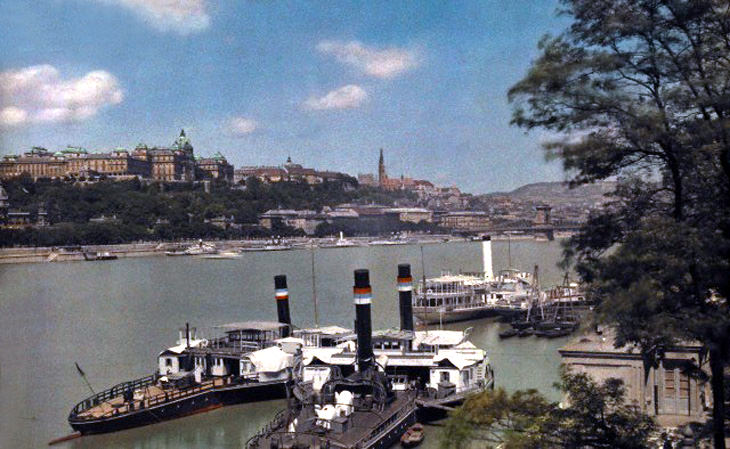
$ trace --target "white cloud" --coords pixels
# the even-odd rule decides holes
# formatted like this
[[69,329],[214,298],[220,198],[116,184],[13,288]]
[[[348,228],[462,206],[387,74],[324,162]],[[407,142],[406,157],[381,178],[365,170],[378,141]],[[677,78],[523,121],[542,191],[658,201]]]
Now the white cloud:
[[207,0],[94,0],[99,2],[118,5],[129,9],[149,25],[163,32],[173,31],[183,35],[204,30],[210,25]]
[[0,123],[9,126],[15,126],[23,124],[27,118],[27,112],[22,109],[12,106],[3,108],[0,112]]
[[81,77],[63,80],[55,67],[48,65],[40,65],[0,73],[0,124],[9,127],[32,123],[80,121],[95,116],[102,107],[122,102],[124,95],[116,78],[106,71],[92,71]]
[[367,94],[364,89],[357,85],[347,85],[331,91],[322,97],[310,97],[303,105],[305,109],[314,110],[339,109],[349,109],[358,107],[367,100]]
[[257,129],[259,125],[257,121],[244,117],[234,117],[228,120],[227,127],[226,127],[229,133],[236,136],[242,136],[251,133]]
[[321,41],[317,46],[317,50],[325,54],[334,56],[338,61],[356,68],[371,76],[379,78],[392,78],[418,66],[419,58],[415,51],[407,49],[394,47],[382,49],[368,47],[357,41],[344,42],[338,41]]

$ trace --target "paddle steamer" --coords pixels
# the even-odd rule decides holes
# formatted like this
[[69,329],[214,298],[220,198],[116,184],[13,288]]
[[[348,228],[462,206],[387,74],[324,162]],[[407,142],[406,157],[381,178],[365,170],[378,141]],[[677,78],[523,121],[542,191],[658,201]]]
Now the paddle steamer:
[[305,384],[297,385],[288,408],[280,413],[261,431],[247,442],[246,449],[310,448],[347,449],[364,449],[387,448],[398,442],[400,438],[416,421],[416,391],[410,388],[396,389],[375,359],[372,345],[371,306],[371,291],[368,270],[355,270],[355,298],[357,339],[356,370],[345,377],[336,371],[317,390],[307,388]]
[[210,339],[198,338],[194,329],[187,326],[175,345],[162,351],[158,357],[158,369],[153,375],[121,383],[85,399],[73,408],[68,418],[71,427],[82,434],[105,433],[154,423],[238,403],[286,397],[286,387],[301,375],[302,354],[300,345],[287,340],[291,327],[285,276],[277,276],[275,280],[278,322],[254,321],[234,323],[218,326],[216,331],[223,335]]

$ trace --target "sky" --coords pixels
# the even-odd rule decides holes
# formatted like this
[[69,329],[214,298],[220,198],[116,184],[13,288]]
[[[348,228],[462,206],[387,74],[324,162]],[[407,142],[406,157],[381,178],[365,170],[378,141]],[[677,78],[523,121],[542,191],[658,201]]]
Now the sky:
[[509,124],[511,113],[506,90],[524,76],[537,53],[537,41],[546,33],[557,34],[567,25],[566,19],[556,16],[557,0],[408,1],[158,0],[5,0],[0,3],[0,154],[16,154],[38,145],[55,151],[71,145],[99,151],[139,144],[169,146],[183,127],[199,155],[210,155],[219,150],[233,165],[280,165],[289,157],[307,167],[357,173],[377,173],[378,150],[383,147],[388,175],[414,177],[476,193],[510,190],[530,182],[564,180],[560,162],[545,162],[539,131],[528,133]]

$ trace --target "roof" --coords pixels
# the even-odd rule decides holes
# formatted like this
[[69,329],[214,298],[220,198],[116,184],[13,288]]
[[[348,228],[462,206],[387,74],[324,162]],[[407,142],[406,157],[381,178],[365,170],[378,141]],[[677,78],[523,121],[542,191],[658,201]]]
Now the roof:
[[431,345],[452,345],[454,346],[462,343],[466,336],[464,332],[460,331],[440,330],[435,330],[431,331],[415,331],[414,342],[414,346],[418,346],[422,344]]
[[[182,343],[175,346],[166,349],[160,352],[159,356],[160,355],[170,352],[176,354],[181,354],[187,347],[187,343]],[[190,347],[197,347],[204,343],[207,343],[207,340],[203,339],[190,339]]]
[[470,366],[474,364],[479,362],[479,360],[475,360],[474,358],[468,357],[463,354],[451,351],[442,351],[437,354],[433,359],[433,363],[437,364],[445,360],[449,362],[456,367],[461,370],[465,367]]
[[215,327],[222,329],[226,332],[230,332],[247,330],[270,331],[278,330],[289,325],[288,324],[271,321],[244,321],[242,322],[236,322],[220,325]]
[[342,327],[333,325],[331,326],[327,326],[314,328],[300,329],[296,332],[301,333],[312,334],[333,335],[337,335],[348,334],[352,333],[353,330]]
[[465,285],[482,285],[487,283],[487,280],[481,277],[471,275],[459,274],[445,274],[438,277],[426,279],[428,284],[443,283],[461,283]]
[[486,212],[480,211],[451,211],[453,212],[448,212],[443,215],[448,216],[487,216]]
[[424,208],[410,208],[405,207],[401,208],[389,208],[384,211],[387,213],[430,213],[432,212],[428,209]]

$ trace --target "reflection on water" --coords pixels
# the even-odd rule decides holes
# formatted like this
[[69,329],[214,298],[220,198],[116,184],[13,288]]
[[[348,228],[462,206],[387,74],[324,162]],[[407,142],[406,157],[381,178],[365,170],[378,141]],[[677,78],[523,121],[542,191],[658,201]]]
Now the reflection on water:
[[[0,266],[0,417],[0,447],[35,448],[46,446],[49,440],[72,432],[65,420],[71,407],[90,393],[76,372],[73,362],[78,360],[96,390],[153,372],[158,351],[173,344],[179,327],[187,321],[198,328],[242,319],[274,319],[273,276],[282,273],[288,276],[293,321],[302,326],[313,325],[310,253],[306,251],[248,253],[238,260],[213,260],[157,257],[120,260],[112,262],[11,265]],[[399,325],[395,276],[397,263],[412,263],[414,276],[421,277],[421,257],[418,245],[385,247],[323,249],[315,251],[317,290],[321,323],[351,326],[354,315],[351,298],[353,269],[369,267],[374,290],[373,323],[376,328]],[[248,438],[284,406],[284,400],[222,408],[211,412],[131,430],[73,440],[56,446],[62,448],[241,448]],[[472,341],[487,350],[496,372],[497,385],[510,389],[537,388],[557,398],[552,386],[557,379],[559,356],[556,350],[566,340],[514,339],[499,341],[500,324],[493,319],[447,325],[455,330],[473,326]],[[453,243],[424,246],[426,275],[433,276],[443,270],[472,271],[481,269],[480,243]],[[539,263],[543,286],[559,283],[563,274],[554,266],[560,255],[559,242],[512,241],[511,247],[512,266],[529,271]],[[507,242],[494,242],[494,269],[507,268]],[[437,447],[438,427],[428,427],[425,448]]]

